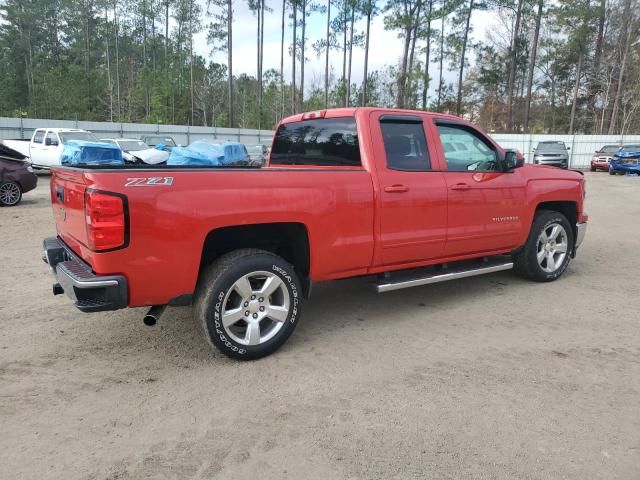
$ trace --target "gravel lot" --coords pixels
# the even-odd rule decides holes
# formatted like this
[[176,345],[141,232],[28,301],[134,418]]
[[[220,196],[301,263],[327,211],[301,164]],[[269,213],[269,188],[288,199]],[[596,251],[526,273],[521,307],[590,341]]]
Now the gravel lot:
[[534,284],[505,273],[377,295],[360,279],[317,286],[295,333],[279,353],[255,363],[238,363],[210,350],[191,319],[190,308],[170,308],[155,328],[142,325],[143,309],[85,315],[73,308],[65,296],[51,296],[52,277],[41,260],[41,240],[55,232],[48,200],[48,176],[41,176],[38,190],[27,194],[19,207],[0,209],[0,293],[0,477],[8,479],[136,479],[143,478],[332,479],[512,478],[640,479],[640,303],[638,299],[640,260],[640,179],[587,173],[588,210],[592,219],[584,246],[561,280],[551,284]]

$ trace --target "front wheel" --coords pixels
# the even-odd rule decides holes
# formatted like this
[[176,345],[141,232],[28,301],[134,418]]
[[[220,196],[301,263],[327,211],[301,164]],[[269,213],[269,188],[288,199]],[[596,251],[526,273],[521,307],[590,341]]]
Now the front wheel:
[[616,174],[615,170],[611,169],[609,169],[609,175],[614,175]]
[[574,243],[574,235],[570,224],[566,217],[560,212],[545,210],[539,210],[535,216],[528,239],[521,251],[514,255],[514,268],[516,272],[525,277],[535,281],[544,282],[555,280],[563,274],[569,264],[571,251]]
[[21,188],[19,184],[13,181],[8,181],[6,182],[0,183],[0,206],[13,206],[17,205],[20,201],[22,197],[22,192]]
[[264,357],[274,352],[283,345],[296,327],[300,314],[301,286],[293,267],[282,258],[265,251],[253,249],[242,249],[225,254],[208,267],[200,278],[195,299],[195,316],[210,343],[226,355],[235,359],[248,360]]

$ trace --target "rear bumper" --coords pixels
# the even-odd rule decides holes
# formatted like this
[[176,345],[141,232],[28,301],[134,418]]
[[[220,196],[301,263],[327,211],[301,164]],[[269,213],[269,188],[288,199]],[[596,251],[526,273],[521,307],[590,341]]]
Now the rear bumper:
[[43,245],[44,252],[43,259],[50,267],[57,283],[54,287],[54,294],[65,292],[78,309],[84,312],[109,311],[127,307],[128,299],[126,278],[121,275],[97,276],[91,270],[90,266],[79,258],[57,237],[51,237],[44,240]]

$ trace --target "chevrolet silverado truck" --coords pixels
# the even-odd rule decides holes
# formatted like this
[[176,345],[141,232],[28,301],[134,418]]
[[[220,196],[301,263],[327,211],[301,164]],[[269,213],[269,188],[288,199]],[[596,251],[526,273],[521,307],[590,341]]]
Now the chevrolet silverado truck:
[[66,293],[80,311],[90,312],[149,306],[144,323],[154,324],[166,306],[193,306],[194,316],[208,341],[229,357],[252,360],[273,353],[289,338],[300,319],[303,299],[308,300],[313,283],[368,275],[378,293],[510,269],[531,280],[545,282],[557,279],[565,271],[585,236],[588,217],[584,210],[585,180],[580,172],[525,164],[517,151],[505,151],[485,133],[465,120],[438,113],[372,108],[351,108],[305,113],[286,118],[277,126],[268,163],[262,168],[240,167],[212,167],[82,166],[54,168],[50,185],[57,235],[44,240],[44,257],[55,277],[54,294]]

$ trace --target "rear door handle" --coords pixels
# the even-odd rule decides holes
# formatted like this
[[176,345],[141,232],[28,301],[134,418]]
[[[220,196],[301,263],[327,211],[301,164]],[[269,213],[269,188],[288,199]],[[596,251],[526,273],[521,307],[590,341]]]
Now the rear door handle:
[[471,189],[470,185],[469,185],[465,183],[459,183],[449,187],[453,190],[457,190],[464,191]]
[[404,193],[409,191],[409,187],[404,185],[399,184],[395,184],[390,186],[386,186],[384,189],[385,192],[392,193]]

